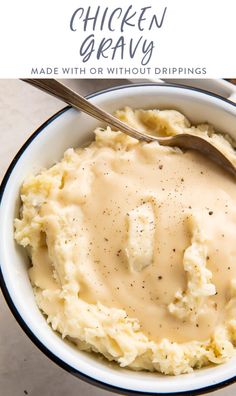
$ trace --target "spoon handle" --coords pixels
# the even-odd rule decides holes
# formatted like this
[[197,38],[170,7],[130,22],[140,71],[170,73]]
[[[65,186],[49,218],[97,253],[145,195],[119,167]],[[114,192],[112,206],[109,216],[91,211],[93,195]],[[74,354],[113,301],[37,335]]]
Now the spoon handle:
[[119,120],[99,107],[93,104],[83,97],[76,92],[66,86],[62,83],[54,79],[21,79],[24,81],[46,92],[67,103],[73,107],[82,111],[104,123],[104,122],[112,127],[125,133],[134,138],[148,142],[153,141],[153,137],[146,135],[146,136]]

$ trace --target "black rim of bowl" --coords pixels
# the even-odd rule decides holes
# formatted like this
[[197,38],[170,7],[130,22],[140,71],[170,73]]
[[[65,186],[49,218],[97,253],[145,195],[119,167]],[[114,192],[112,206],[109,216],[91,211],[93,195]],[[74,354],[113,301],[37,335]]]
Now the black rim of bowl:
[[[234,383],[236,380],[236,375],[222,382],[197,389],[178,392],[169,392],[165,393],[136,391],[118,387],[95,379],[79,371],[63,361],[44,345],[35,335],[28,326],[16,308],[9,292],[2,273],[1,264],[0,262],[0,286],[6,301],[12,313],[20,326],[31,340],[49,359],[71,374],[90,384],[103,389],[120,394],[129,395],[144,395],[169,396],[198,395],[214,391]],[[50,124],[56,119],[71,108],[71,106],[66,106],[48,119],[31,135],[23,145],[15,156],[7,170],[0,186],[0,206],[1,204],[3,195],[7,184],[13,170],[21,156],[35,138],[38,135]],[[121,90],[125,88],[129,88],[147,86],[155,86],[176,88],[185,90],[194,91],[216,98],[231,105],[232,107],[236,107],[234,103],[229,100],[224,98],[219,95],[200,89],[179,84],[157,83],[133,83],[135,84],[122,85],[101,90],[93,93],[86,96],[87,100],[111,91]]]

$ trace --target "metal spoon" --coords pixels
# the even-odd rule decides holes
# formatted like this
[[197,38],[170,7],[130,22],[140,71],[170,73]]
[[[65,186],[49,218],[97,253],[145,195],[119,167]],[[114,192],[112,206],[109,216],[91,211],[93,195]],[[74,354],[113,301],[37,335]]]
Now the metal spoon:
[[198,150],[201,153],[206,155],[236,177],[236,171],[235,167],[219,150],[206,140],[198,136],[187,134],[181,134],[169,137],[161,137],[151,136],[134,129],[92,103],[60,82],[54,79],[21,79],[24,81],[60,99],[73,107],[82,111],[124,133],[136,139],[147,142],[158,141],[160,145],[167,146]]

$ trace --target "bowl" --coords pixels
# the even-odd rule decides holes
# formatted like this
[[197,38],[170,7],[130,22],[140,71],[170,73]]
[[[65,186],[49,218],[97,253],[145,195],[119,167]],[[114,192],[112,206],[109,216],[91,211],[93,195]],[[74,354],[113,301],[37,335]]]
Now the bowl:
[[[36,173],[43,167],[49,167],[59,160],[67,148],[83,145],[93,138],[93,129],[99,125],[98,121],[67,106],[48,120],[32,135],[20,150],[12,162],[3,180],[0,191],[0,261],[1,265],[0,278],[1,288],[8,304],[14,316],[31,340],[40,348],[42,352],[64,369],[80,378],[97,386],[122,394],[153,394],[172,395],[197,394],[211,391],[229,384],[236,380],[236,357],[222,365],[203,368],[188,374],[177,376],[166,376],[156,373],[132,371],[106,361],[97,355],[80,351],[53,331],[36,305],[27,270],[30,264],[24,250],[15,243],[13,235],[13,219],[17,216],[19,209],[19,193],[22,182],[29,174]],[[110,112],[127,105],[136,108],[167,108],[176,109],[184,113],[193,123],[206,122],[214,125],[216,129],[228,133],[236,139],[236,105],[218,96],[192,88],[174,85],[149,83],[117,87],[92,94],[88,97],[93,103],[98,105]]]

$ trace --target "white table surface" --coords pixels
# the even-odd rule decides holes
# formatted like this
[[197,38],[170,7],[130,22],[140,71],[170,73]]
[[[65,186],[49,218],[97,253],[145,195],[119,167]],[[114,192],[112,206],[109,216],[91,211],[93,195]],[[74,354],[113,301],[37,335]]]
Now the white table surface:
[[[115,395],[96,388],[74,377],[60,368],[46,357],[29,339],[17,323],[10,311],[1,293],[0,294],[0,396],[22,396],[26,395],[35,396],[90,396]],[[0,180],[1,180],[11,160],[25,141],[37,127],[58,110],[64,107],[63,103],[18,80],[0,80]],[[78,80],[76,81],[67,81],[68,85],[72,85],[77,88],[80,93],[85,94],[109,86],[118,85],[125,80]],[[219,391],[211,393],[212,396],[233,396],[236,392],[236,384]]]

